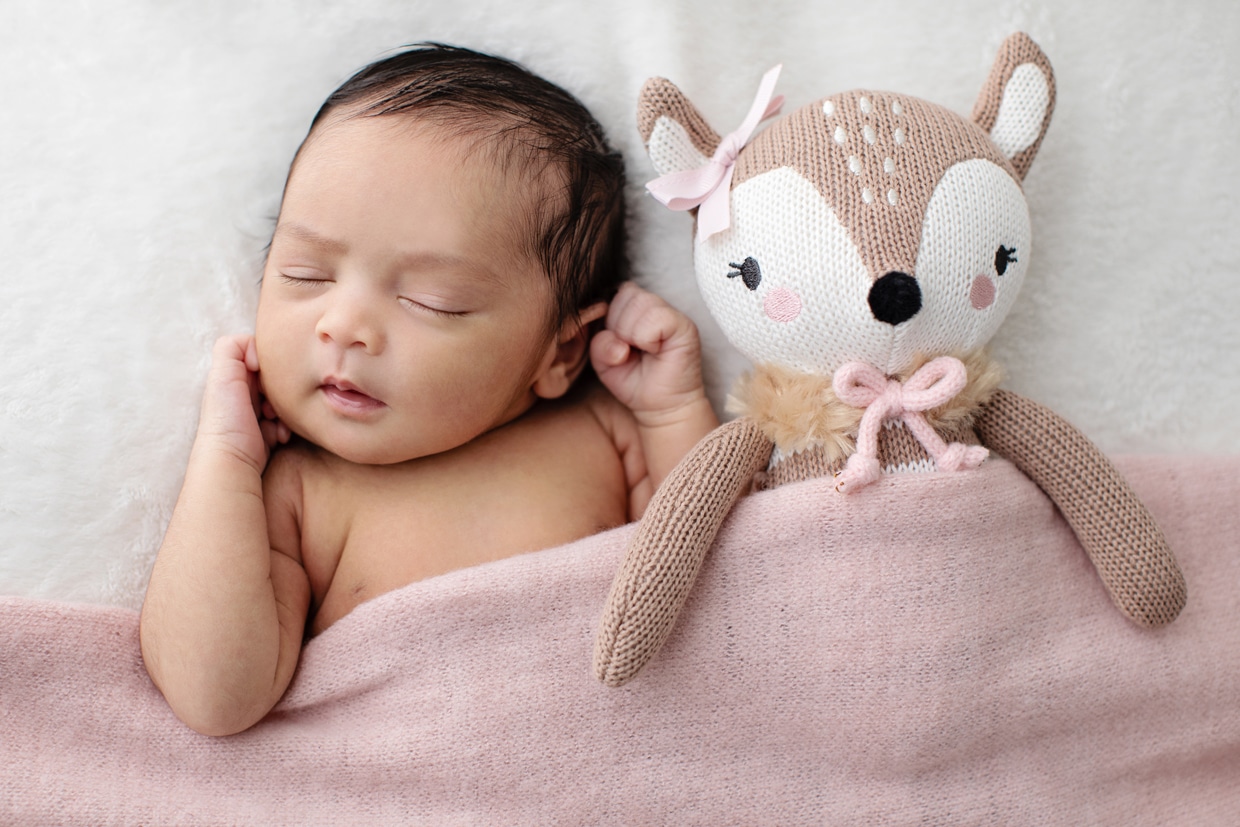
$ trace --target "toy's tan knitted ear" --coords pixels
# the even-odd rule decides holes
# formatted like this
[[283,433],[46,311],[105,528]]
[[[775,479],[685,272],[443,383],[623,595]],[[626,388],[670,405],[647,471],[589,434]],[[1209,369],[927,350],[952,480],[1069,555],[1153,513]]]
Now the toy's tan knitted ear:
[[665,642],[687,597],[703,561],[724,520],[737,499],[749,491],[755,474],[766,468],[774,446],[751,419],[744,417],[725,423],[704,438],[687,454],[657,489],[633,537],[609,594],[595,643],[594,673],[607,686],[618,687],[635,676]]
[[637,116],[638,127],[652,163],[659,175],[702,167],[718,147],[721,139],[718,133],[710,127],[697,109],[674,84],[663,78],[651,78],[644,84],[639,96]]
[[1114,603],[1125,615],[1140,626],[1155,627],[1169,623],[1179,615],[1187,600],[1187,583],[1160,529],[1135,493],[1111,463],[1087,437],[1050,410],[1009,391],[998,390],[981,411],[975,423],[984,445],[1011,461],[1046,493],[1059,509],[1093,563]]
[[1048,58],[1031,38],[1023,33],[1016,33],[1006,39],[999,50],[987,81],[973,107],[972,120],[990,134],[991,139],[1012,164],[1020,178],[1024,178],[1038,151],[1049,125],[1054,106],[1056,92],[1054,75]]

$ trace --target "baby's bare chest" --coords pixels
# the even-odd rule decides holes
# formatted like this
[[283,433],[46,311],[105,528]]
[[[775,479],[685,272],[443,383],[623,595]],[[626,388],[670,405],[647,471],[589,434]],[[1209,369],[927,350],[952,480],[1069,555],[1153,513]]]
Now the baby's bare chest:
[[365,600],[418,580],[536,550],[553,547],[624,523],[627,510],[627,490],[620,458],[606,435],[574,417],[561,417],[549,422],[514,423],[522,427],[501,430],[455,452],[393,466],[326,468],[337,473],[306,486],[301,541],[303,560],[314,594],[313,632],[318,633]]

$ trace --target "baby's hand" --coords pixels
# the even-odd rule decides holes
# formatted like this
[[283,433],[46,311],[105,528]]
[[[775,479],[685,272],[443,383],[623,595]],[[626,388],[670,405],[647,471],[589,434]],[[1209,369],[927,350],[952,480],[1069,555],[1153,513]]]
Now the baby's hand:
[[277,419],[271,405],[261,398],[258,377],[258,361],[253,335],[223,336],[215,342],[212,363],[204,392],[197,439],[227,451],[252,465],[260,475],[265,467],[270,451],[276,444],[287,442],[290,437],[289,429]]
[[697,329],[690,319],[657,296],[627,281],[620,288],[608,311],[604,329],[594,336],[590,350],[592,364],[601,381],[619,401],[631,409],[641,425],[649,427],[664,425],[703,405],[708,408],[701,372],[701,347]]

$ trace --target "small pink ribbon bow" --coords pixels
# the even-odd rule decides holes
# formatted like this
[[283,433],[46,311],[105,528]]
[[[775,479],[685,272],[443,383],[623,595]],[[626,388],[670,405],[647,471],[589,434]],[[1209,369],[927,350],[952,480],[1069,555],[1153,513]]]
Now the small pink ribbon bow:
[[856,450],[836,478],[836,491],[851,493],[877,480],[883,473],[877,457],[878,431],[884,421],[899,418],[933,459],[939,470],[952,471],[975,468],[988,456],[988,450],[981,446],[968,446],[958,442],[948,445],[927,422],[922,412],[942,405],[954,398],[967,384],[967,373],[963,363],[955,358],[943,355],[922,366],[904,383],[887,377],[869,364],[854,361],[841,366],[833,376],[833,387],[837,397],[848,405],[865,409],[859,428]]
[[774,67],[764,75],[750,110],[738,129],[723,137],[710,160],[702,167],[670,173],[649,182],[646,187],[654,197],[670,209],[682,211],[700,207],[697,219],[697,238],[699,242],[730,226],[729,202],[730,184],[737,157],[760,122],[778,113],[784,101],[783,95],[771,97],[783,64]]

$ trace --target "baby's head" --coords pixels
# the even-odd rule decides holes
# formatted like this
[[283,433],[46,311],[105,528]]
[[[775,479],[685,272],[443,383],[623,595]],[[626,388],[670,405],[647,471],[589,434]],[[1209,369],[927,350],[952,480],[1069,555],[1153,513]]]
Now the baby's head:
[[264,274],[256,333],[263,389],[277,414],[296,433],[354,462],[391,463],[452,449],[522,414],[537,400],[562,396],[586,364],[586,325],[602,314],[624,273],[624,173],[620,156],[608,148],[597,122],[571,95],[509,61],[462,49],[433,45],[400,53],[364,68],[327,99],[293,161]]

